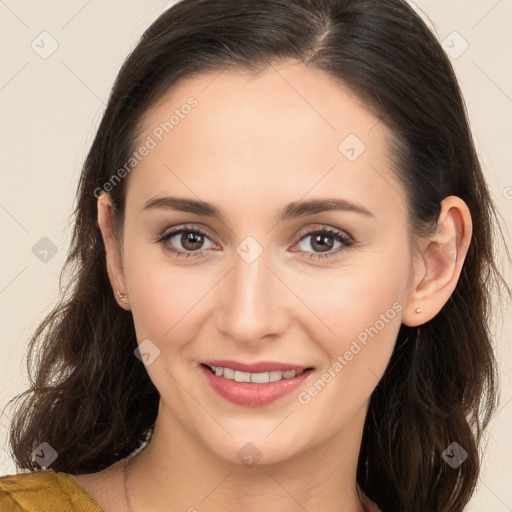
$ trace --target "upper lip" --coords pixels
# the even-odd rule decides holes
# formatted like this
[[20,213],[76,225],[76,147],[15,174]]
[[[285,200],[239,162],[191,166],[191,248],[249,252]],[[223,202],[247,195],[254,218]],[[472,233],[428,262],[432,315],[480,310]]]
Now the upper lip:
[[230,360],[207,360],[202,363],[211,366],[220,367],[252,373],[263,373],[273,371],[300,371],[312,367],[288,363],[264,361],[253,363],[246,363]]

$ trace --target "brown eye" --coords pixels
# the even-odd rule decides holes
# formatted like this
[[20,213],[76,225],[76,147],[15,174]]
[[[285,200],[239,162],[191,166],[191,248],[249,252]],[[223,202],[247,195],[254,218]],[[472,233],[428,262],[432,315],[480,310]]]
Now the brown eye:
[[203,231],[193,228],[182,227],[178,229],[172,230],[158,237],[157,241],[163,244],[166,250],[180,257],[193,257],[202,255],[205,250],[211,248],[213,244],[209,247],[204,248],[205,241],[210,240],[208,236]]
[[311,246],[316,250],[322,252],[326,252],[330,250],[334,245],[335,240],[332,235],[321,234],[317,234],[312,237]]
[[[309,258],[324,258],[333,256],[353,245],[355,243],[353,239],[340,231],[329,228],[325,228],[320,230],[312,231],[303,236],[298,244],[303,244],[302,249],[303,252],[309,252],[305,246],[309,245],[313,250]],[[302,243],[309,238],[312,240],[307,244]],[[336,243],[340,244],[335,247]]]
[[199,234],[188,232],[183,232],[181,235],[180,242],[183,248],[187,250],[194,251],[200,249],[204,242],[204,236]]

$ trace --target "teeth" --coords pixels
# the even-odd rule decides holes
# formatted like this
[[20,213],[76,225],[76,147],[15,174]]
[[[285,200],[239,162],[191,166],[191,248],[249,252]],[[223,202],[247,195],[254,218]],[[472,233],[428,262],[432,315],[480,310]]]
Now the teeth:
[[275,371],[260,373],[252,373],[235,370],[229,368],[225,368],[212,366],[210,368],[214,371],[217,376],[222,376],[228,379],[243,383],[243,382],[262,383],[275,382],[284,379],[289,379],[301,374],[303,370],[297,372],[293,371]]

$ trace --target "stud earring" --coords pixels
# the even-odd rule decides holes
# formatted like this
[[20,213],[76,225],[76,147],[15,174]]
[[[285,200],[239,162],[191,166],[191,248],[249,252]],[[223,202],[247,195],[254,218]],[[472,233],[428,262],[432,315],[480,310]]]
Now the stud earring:
[[416,308],[415,312],[417,313],[421,313],[422,309],[421,311],[421,308]]
[[116,291],[117,295],[120,301],[121,302],[125,303],[128,302],[126,294],[122,294],[120,291]]

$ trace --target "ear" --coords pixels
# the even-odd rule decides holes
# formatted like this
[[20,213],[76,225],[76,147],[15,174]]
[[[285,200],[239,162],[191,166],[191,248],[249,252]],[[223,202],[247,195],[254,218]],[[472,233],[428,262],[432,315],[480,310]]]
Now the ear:
[[[405,304],[402,321],[405,325],[413,327],[425,323],[433,318],[439,312],[450,297],[456,287],[470,243],[472,234],[472,224],[470,212],[465,202],[457,196],[448,196],[441,202],[441,210],[435,231],[421,246],[420,252],[414,273],[413,284]],[[417,312],[418,307],[421,311]]]
[[99,227],[101,231],[105,247],[107,271],[114,295],[119,305],[126,310],[130,310],[128,293],[127,294],[120,246],[113,233],[113,214],[114,206],[109,193],[102,192],[99,197],[97,203],[97,219]]

